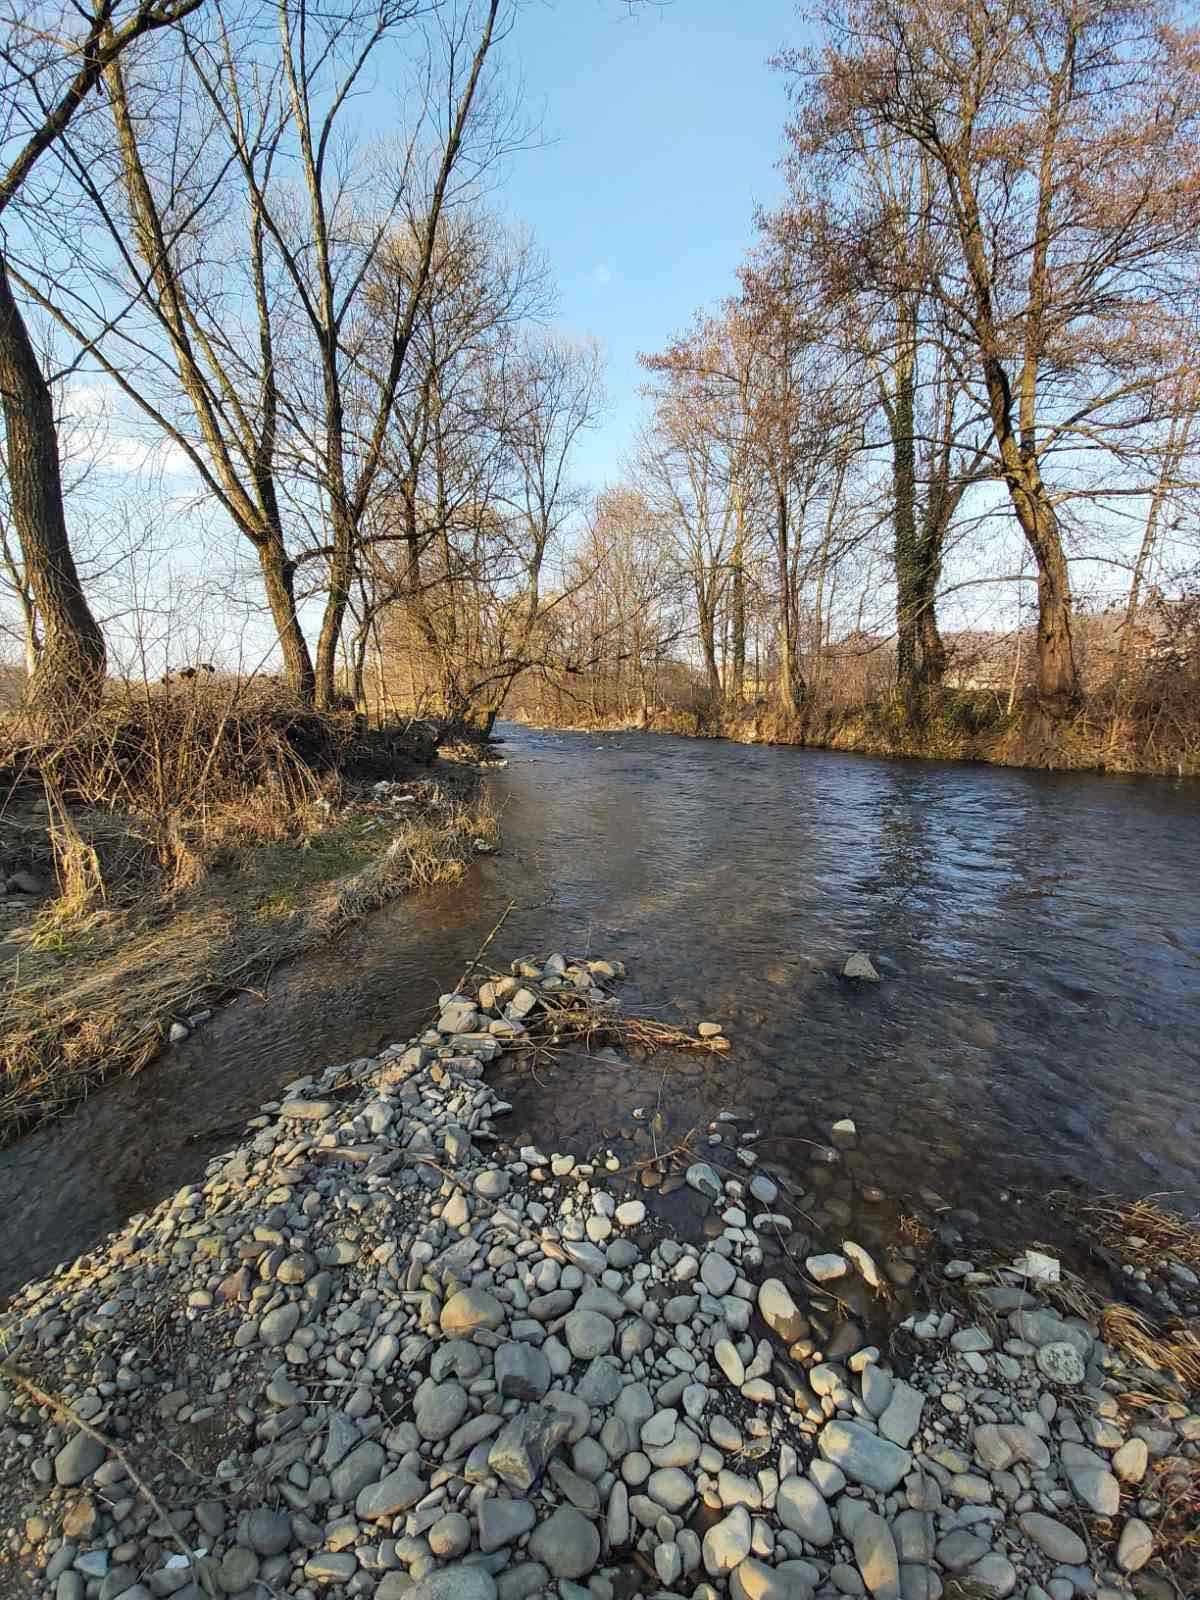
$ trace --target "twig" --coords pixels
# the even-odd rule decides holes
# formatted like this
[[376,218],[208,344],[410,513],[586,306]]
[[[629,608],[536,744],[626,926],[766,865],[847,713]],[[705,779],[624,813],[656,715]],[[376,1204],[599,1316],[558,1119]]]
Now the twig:
[[208,1568],[196,1564],[195,1556],[174,1526],[171,1518],[147,1484],[138,1473],[121,1447],[85,1420],[63,1399],[44,1390],[8,1360],[0,1364],[0,1375],[24,1390],[37,1405],[52,1411],[98,1443],[119,1461],[135,1487],[151,1507],[155,1515],[170,1531],[170,1537],[186,1557],[202,1588],[212,1597],[217,1593]]
[[518,902],[512,899],[466,968],[457,986],[456,992],[461,991],[475,970],[485,952]]

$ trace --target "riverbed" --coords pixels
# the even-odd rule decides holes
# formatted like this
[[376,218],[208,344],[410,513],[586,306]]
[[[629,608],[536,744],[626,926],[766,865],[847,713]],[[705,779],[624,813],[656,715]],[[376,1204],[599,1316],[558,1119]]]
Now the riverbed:
[[[513,1127],[566,1148],[631,1132],[635,1109],[660,1114],[661,1139],[678,1138],[731,1107],[758,1118],[762,1162],[792,1171],[811,1164],[832,1119],[855,1118],[864,1170],[897,1196],[926,1186],[993,1222],[1065,1185],[1164,1195],[1185,1212],[1200,1206],[1200,811],[1195,784],[896,760],[640,734],[563,734],[500,726],[508,767],[488,778],[504,813],[502,854],[477,864],[465,883],[399,901],[233,1005],[136,1079],[109,1084],[73,1113],[0,1154],[0,1199],[7,1231],[0,1292],[87,1248],[123,1219],[192,1177],[286,1081],[412,1033],[513,902],[487,957],[501,965],[527,950],[619,953],[630,967],[623,1003],[680,1025],[718,1020],[734,1042],[726,1057],[618,1063],[570,1059],[545,1072],[512,1074]],[[847,952],[868,950],[883,979],[877,988],[848,984],[838,976]]]

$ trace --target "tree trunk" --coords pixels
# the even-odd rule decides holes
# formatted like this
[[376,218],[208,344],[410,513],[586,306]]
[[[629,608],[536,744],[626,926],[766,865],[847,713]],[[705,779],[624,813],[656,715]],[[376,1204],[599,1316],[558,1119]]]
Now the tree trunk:
[[315,666],[315,697],[318,708],[331,709],[337,702],[336,668],[338,648],[343,620],[350,597],[353,579],[357,541],[353,524],[344,506],[334,504],[332,508],[333,536],[333,552],[330,559],[329,588],[317,646]]
[[936,578],[933,584],[926,588],[923,606],[919,616],[918,629],[921,653],[920,677],[923,699],[927,702],[928,696],[941,690],[947,665],[946,649],[938,625],[935,606],[936,594]]
[[790,518],[786,492],[778,492],[776,504],[777,527],[776,542],[779,591],[779,655],[780,675],[778,689],[781,711],[791,719],[799,717],[800,701],[796,655],[795,612],[791,583],[790,542]]
[[1172,420],[1158,478],[1150,502],[1139,550],[1131,577],[1130,587],[1116,650],[1114,680],[1118,687],[1122,683],[1132,651],[1143,585],[1156,542],[1164,502],[1188,444],[1195,413],[1190,409],[1183,420],[1177,415]]
[[910,306],[902,303],[899,308],[895,387],[891,418],[893,470],[894,526],[893,544],[896,587],[897,685],[907,717],[918,721],[922,711],[918,642],[921,607],[921,561],[918,546],[916,514],[916,470],[914,432],[915,356],[915,320]]
[[731,586],[731,658],[730,697],[735,705],[740,705],[744,697],[746,654],[746,580],[744,560],[745,529],[744,501],[740,486],[736,491],[736,538],[732,561]]
[[106,657],[104,639],[83,592],[71,552],[64,514],[57,434],[51,394],[10,285],[5,264],[0,259],[0,400],[4,412],[12,521],[21,546],[25,572],[42,625],[43,636],[32,679],[32,702],[48,719],[76,724],[98,705],[104,684]]
[[1030,524],[1035,532],[1027,534],[1038,566],[1038,663],[1037,690],[1040,704],[1051,717],[1060,718],[1066,715],[1079,699],[1079,680],[1074,654],[1072,624],[1073,608],[1067,564],[1055,514],[1048,501],[1043,498],[1040,504],[1035,502],[1030,506]]
[[722,696],[721,678],[717,660],[715,638],[715,618],[712,607],[704,600],[699,604],[698,627],[710,698],[713,706],[719,706]]
[[303,704],[311,704],[314,698],[315,676],[309,648],[297,615],[294,587],[294,565],[288,557],[281,539],[254,540],[263,581],[283,658],[284,674],[289,687]]

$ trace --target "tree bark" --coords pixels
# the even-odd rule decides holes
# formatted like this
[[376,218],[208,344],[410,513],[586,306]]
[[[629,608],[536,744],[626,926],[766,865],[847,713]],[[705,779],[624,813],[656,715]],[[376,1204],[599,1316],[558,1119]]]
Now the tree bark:
[[1143,585],[1157,539],[1159,525],[1166,496],[1188,445],[1195,413],[1190,408],[1183,419],[1177,414],[1172,420],[1158,479],[1151,497],[1141,542],[1131,577],[1130,587],[1116,650],[1114,681],[1119,687],[1123,680],[1132,650]]
[[[1022,414],[1019,437],[1012,389],[1004,363],[994,307],[991,271],[980,212],[971,174],[962,158],[948,169],[967,269],[971,280],[982,372],[1003,476],[1017,518],[1036,562],[1038,579],[1037,694],[1042,711],[1053,720],[1066,716],[1078,700],[1079,685],[1072,638],[1072,602],[1067,563],[1057,518],[1038,466],[1035,420],[1036,370],[1041,352],[1032,333],[1028,332],[1022,376]],[[1031,307],[1039,307],[1045,282],[1044,239],[1047,229],[1039,211],[1039,234],[1031,276]]]
[[796,653],[794,596],[792,590],[790,552],[790,518],[786,492],[778,492],[776,504],[776,544],[780,592],[779,611],[779,682],[778,689],[781,709],[786,716],[793,719],[799,716],[801,698]]
[[43,636],[32,679],[32,702],[49,721],[77,721],[100,703],[106,668],[104,637],[87,603],[72,556],[64,513],[58,442],[51,393],[14,296],[4,262],[0,258],[0,401],[4,413],[12,520],[21,546],[27,580],[42,622]]
[[303,704],[310,705],[314,699],[315,676],[309,648],[297,615],[294,584],[294,564],[287,554],[281,536],[253,539],[264,585],[281,651],[286,682]]
[[721,678],[717,660],[715,640],[715,619],[711,605],[707,601],[702,599],[699,606],[698,627],[710,698],[714,707],[719,706],[722,696]]
[[920,663],[918,654],[919,620],[921,609],[921,564],[917,536],[914,413],[916,365],[915,316],[910,305],[903,302],[899,305],[894,397],[890,409],[893,479],[893,555],[896,585],[897,684],[907,717],[919,720],[921,709]]
[[746,657],[746,585],[745,562],[745,519],[744,498],[739,484],[735,491],[736,538],[731,566],[731,658],[730,697],[735,705],[740,705],[744,697]]

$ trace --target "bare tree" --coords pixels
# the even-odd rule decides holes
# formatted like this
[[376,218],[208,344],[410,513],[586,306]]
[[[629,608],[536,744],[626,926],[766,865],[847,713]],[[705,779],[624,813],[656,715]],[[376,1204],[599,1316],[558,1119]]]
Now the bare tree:
[[1071,456],[1155,419],[1170,288],[1200,233],[1200,192],[1193,159],[1198,93],[1186,38],[1172,32],[1166,6],[1122,0],[944,0],[932,7],[910,0],[844,0],[826,11],[827,45],[817,56],[793,58],[819,75],[818,91],[838,116],[859,116],[879,139],[896,134],[927,157],[937,176],[953,264],[938,278],[938,293],[973,355],[987,400],[1003,482],[1038,569],[1038,696],[1044,712],[1059,716],[1075,702],[1079,683],[1072,639],[1072,595],[1060,515]]
[[[105,639],[87,603],[72,554],[65,516],[52,392],[14,292],[5,249],[0,252],[0,403],[4,409],[11,516],[21,550],[24,574],[43,629],[32,686],[35,701],[48,716],[74,715],[99,697],[105,673]],[[32,20],[27,9],[4,18],[5,42],[0,48],[0,100],[5,106],[5,169],[0,177],[0,218],[26,193],[38,162],[60,141],[109,66],[147,33],[174,25],[198,6],[199,0],[143,0],[122,11],[117,0],[97,0],[89,15],[66,5],[58,18]]]
[[[334,704],[339,641],[362,540],[382,488],[388,432],[419,313],[428,295],[439,223],[515,136],[501,109],[488,99],[486,64],[507,28],[507,0],[390,0],[382,7],[357,0],[337,12],[314,10],[307,0],[277,0],[272,16],[254,7],[240,13],[215,3],[186,35],[182,60],[155,60],[140,79],[111,62],[105,74],[116,134],[116,185],[109,184],[105,150],[81,143],[72,150],[73,175],[102,221],[105,235],[69,286],[43,278],[33,291],[151,421],[186,453],[203,483],[254,550],[290,681],[300,696]],[[350,117],[384,45],[398,47],[416,87],[388,144],[353,143]],[[306,548],[321,555],[323,615],[314,657],[305,638],[296,576]],[[388,303],[379,300],[381,254],[399,231],[413,242],[411,271],[391,276]],[[123,298],[131,313],[114,320],[108,307]]]

